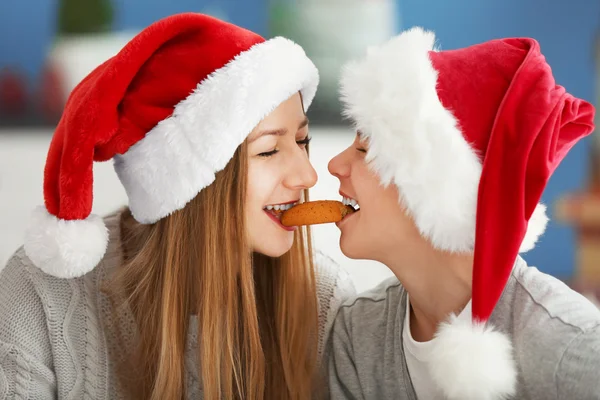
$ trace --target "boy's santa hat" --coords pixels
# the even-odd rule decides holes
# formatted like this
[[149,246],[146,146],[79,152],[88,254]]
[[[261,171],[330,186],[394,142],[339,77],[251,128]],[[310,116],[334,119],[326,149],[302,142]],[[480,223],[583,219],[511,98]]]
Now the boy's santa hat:
[[114,159],[114,167],[125,188],[134,219],[148,225],[182,208],[204,188],[212,183],[216,173],[224,168],[238,147],[257,124],[280,104],[296,93],[301,92],[305,109],[312,103],[318,84],[318,72],[301,47],[282,37],[266,40],[252,32],[205,15],[188,13],[166,18],[151,25],[133,39],[116,55],[91,72],[72,92],[51,143],[44,173],[44,206],[37,209],[26,236],[25,251],[33,263],[50,275],[66,278],[77,277],[93,269],[102,258],[107,246],[107,231],[101,218],[92,214],[92,162]]
[[415,27],[377,47],[370,48],[365,58],[348,64],[343,71],[341,85],[345,114],[351,118],[369,145],[367,160],[385,185],[393,183],[399,188],[401,202],[421,232],[436,248],[452,252],[474,252],[472,299],[472,318],[465,322],[453,316],[440,326],[435,339],[437,358],[431,364],[432,377],[449,398],[464,400],[504,399],[516,391],[516,373],[510,340],[487,323],[504,288],[519,252],[531,249],[544,231],[548,220],[540,198],[550,176],[572,146],[593,130],[594,106],[568,94],[563,87],[557,85],[536,41],[525,37],[496,40],[458,50],[440,51],[434,48],[434,34]]

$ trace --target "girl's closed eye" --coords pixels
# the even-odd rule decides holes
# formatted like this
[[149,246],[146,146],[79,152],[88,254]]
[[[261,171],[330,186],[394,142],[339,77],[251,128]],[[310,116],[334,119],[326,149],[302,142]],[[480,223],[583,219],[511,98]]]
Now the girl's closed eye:
[[[312,139],[311,137],[307,136],[303,139],[295,141],[299,147],[304,148],[309,144]],[[278,153],[279,149],[276,148],[272,150],[271,151],[259,153],[258,156],[263,157],[270,157]]]
[[296,142],[301,148],[305,148],[310,142],[312,139],[311,137],[307,136],[304,139],[298,140]]
[[356,150],[363,153],[366,153],[367,151],[364,145],[365,143],[365,139],[362,133],[363,132],[357,131],[356,139],[355,140],[356,146]]
[[259,153],[258,156],[263,157],[269,157],[274,155],[280,151],[278,149],[274,149],[272,150],[267,152]]

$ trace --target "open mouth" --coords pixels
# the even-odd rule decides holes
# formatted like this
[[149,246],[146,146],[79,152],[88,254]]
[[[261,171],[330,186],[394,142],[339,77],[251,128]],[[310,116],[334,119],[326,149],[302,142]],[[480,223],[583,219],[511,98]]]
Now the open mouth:
[[283,213],[285,211],[291,208],[297,204],[299,202],[295,201],[294,202],[284,203],[280,204],[268,205],[263,208],[265,212],[276,217],[279,221],[280,220]]
[[294,226],[292,227],[288,227],[281,224],[281,218],[284,212],[289,209],[298,204],[298,201],[292,201],[292,202],[277,204],[268,205],[263,208],[264,212],[281,228],[287,231],[293,231],[298,228]]
[[342,202],[344,205],[348,205],[354,208],[355,212],[359,211],[360,210],[360,206],[356,200],[348,197],[343,196],[342,201]]

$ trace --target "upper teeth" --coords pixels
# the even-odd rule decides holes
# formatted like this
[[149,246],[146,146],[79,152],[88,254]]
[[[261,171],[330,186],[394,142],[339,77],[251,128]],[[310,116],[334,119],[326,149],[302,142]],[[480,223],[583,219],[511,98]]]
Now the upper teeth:
[[288,204],[283,204],[269,205],[265,207],[267,210],[284,211],[289,209],[296,205],[298,203],[290,203]]
[[357,207],[358,204],[357,201],[351,198],[343,197],[342,202],[345,205],[350,205],[354,207]]

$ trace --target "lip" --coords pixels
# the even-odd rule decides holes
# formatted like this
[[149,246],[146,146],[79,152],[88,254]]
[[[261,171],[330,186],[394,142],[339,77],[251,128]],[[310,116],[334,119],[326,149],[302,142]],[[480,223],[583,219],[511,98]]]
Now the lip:
[[349,195],[345,193],[340,190],[339,193],[342,197],[344,197],[356,200],[354,197],[350,196]]
[[351,213],[346,215],[342,220],[335,223],[335,224],[338,228],[342,228],[341,227],[347,220],[351,218],[359,212],[353,212]]
[[[344,224],[346,220],[347,220],[356,214],[358,213],[356,211],[345,216],[342,220],[335,223],[335,225],[339,228]],[[356,200],[353,198],[355,197],[350,196],[342,191],[340,190],[339,189],[339,194],[343,197]]]
[[[291,232],[297,229],[297,227],[295,226],[288,227],[281,224],[281,221],[274,215],[266,210],[263,210],[264,213],[279,227],[286,231]],[[278,203],[281,204],[285,204],[283,203]]]
[[263,207],[263,209],[269,205],[285,205],[289,204],[298,203],[300,202],[300,199],[295,199],[297,200],[292,200],[287,202],[277,203],[268,204]]

